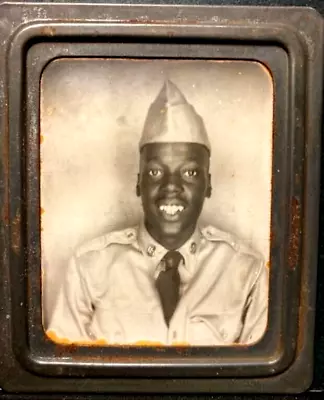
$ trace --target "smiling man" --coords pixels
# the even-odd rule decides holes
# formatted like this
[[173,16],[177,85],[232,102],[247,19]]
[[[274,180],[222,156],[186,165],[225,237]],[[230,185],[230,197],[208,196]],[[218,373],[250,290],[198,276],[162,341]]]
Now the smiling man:
[[148,111],[140,143],[140,163],[136,194],[141,197],[144,217],[138,226],[99,237],[81,247],[72,259],[48,329],[49,336],[74,342],[103,341],[109,344],[122,344],[157,343],[167,345],[179,343],[191,345],[223,345],[248,344],[258,341],[265,331],[267,323],[268,297],[268,272],[260,256],[231,235],[212,226],[200,227],[198,221],[205,199],[211,196],[211,182],[209,168],[211,148],[203,121],[176,86],[168,80]]

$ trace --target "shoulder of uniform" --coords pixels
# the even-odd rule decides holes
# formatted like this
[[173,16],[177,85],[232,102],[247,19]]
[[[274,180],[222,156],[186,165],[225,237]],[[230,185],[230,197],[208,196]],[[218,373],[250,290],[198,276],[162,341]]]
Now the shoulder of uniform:
[[262,260],[262,255],[253,249],[243,241],[239,239],[234,235],[228,232],[221,230],[214,226],[209,225],[201,229],[201,234],[202,232],[203,237],[212,242],[225,242],[232,247],[234,251],[244,254],[252,256],[258,259]]
[[137,236],[137,229],[134,227],[113,231],[110,232],[95,238],[83,244],[77,248],[76,252],[76,256],[79,257],[83,255],[93,251],[97,252],[103,250],[112,244],[122,244],[127,245],[131,244],[136,240]]
[[236,237],[230,233],[222,230],[214,226],[210,225],[209,225],[202,228],[201,232],[204,238],[211,242],[225,242],[230,245],[233,249],[237,250],[239,245],[238,241]]

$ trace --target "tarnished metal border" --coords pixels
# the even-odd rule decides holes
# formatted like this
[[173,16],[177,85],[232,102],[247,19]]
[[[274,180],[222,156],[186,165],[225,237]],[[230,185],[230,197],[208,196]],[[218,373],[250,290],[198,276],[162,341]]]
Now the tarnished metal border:
[[[1,244],[3,248],[1,271],[4,278],[0,293],[6,300],[0,315],[2,334],[0,347],[4,355],[3,366],[5,372],[4,387],[9,390],[39,391],[60,390],[68,391],[215,392],[297,392],[303,390],[310,382],[312,370],[311,357],[315,296],[317,222],[319,189],[319,133],[321,105],[322,61],[322,20],[313,10],[300,8],[267,9],[251,7],[172,7],[67,5],[34,5],[4,4],[0,8],[10,10],[0,33],[8,69],[1,63],[0,76],[4,90],[0,105],[2,113],[1,127],[3,131],[1,145],[4,154],[1,173],[1,197],[3,204],[1,227]],[[266,378],[242,379],[233,380],[228,378],[198,379],[197,370],[192,379],[171,379],[170,366],[158,362],[169,378],[156,380],[143,378],[79,380],[71,378],[56,379],[36,376],[24,369],[25,364],[42,375],[50,363],[58,368],[56,374],[62,366],[48,359],[48,355],[35,357],[35,351],[41,348],[41,338],[35,329],[35,299],[41,295],[31,281],[37,264],[37,243],[34,229],[39,219],[37,194],[29,195],[37,186],[35,164],[38,121],[26,121],[26,110],[28,94],[24,85],[26,75],[24,53],[33,42],[50,40],[71,42],[98,41],[113,35],[124,41],[127,36],[139,44],[146,37],[157,43],[166,41],[202,44],[204,41],[263,46],[276,43],[286,51],[289,60],[288,105],[287,114],[275,119],[277,126],[288,129],[284,148],[275,148],[273,159],[275,166],[286,155],[280,179],[274,176],[272,206],[272,229],[276,224],[274,216],[282,217],[274,228],[271,245],[276,243],[282,246],[279,266],[284,268],[284,279],[280,282],[280,270],[271,274],[272,293],[271,302],[275,301],[274,293],[282,295],[285,301],[279,317],[272,310],[273,320],[266,338],[258,346],[264,351],[258,354],[260,364],[266,360],[273,371],[268,368],[268,375],[278,373],[290,365],[294,354],[296,358],[287,371],[279,375]],[[227,375],[233,377],[246,376],[248,369],[238,361],[235,371]],[[79,376],[90,376],[98,373],[91,360]],[[300,301],[298,335],[294,333],[294,315]],[[276,100],[276,108],[279,112],[284,106],[284,100],[278,96]],[[87,354],[88,348],[79,348],[81,358]],[[146,377],[152,374],[152,369],[138,374]],[[285,327],[283,340],[279,335],[281,327]],[[282,227],[286,215],[287,229]],[[302,284],[298,290],[300,273]],[[228,355],[234,349],[227,348]],[[288,358],[282,356],[289,353]]]

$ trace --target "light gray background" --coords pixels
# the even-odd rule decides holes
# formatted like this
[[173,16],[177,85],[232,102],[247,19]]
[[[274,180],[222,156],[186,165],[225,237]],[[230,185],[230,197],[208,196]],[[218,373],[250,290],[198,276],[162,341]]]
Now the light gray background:
[[273,90],[270,74],[261,64],[247,61],[180,61],[162,60],[60,59],[49,64],[43,73],[41,93],[41,177],[43,300],[45,325],[53,307],[68,261],[76,246],[104,232],[136,224],[142,214],[140,201],[135,194],[135,189],[139,158],[138,143],[148,108],[159,92],[165,79],[171,79],[204,119],[212,147],[211,169],[213,193],[211,198],[206,200],[201,220],[233,233],[262,253],[267,261],[269,257],[271,189]]

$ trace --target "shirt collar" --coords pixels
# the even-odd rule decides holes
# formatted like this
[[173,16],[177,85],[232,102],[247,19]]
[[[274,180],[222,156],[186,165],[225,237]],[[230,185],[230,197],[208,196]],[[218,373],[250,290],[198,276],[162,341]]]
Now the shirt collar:
[[[152,237],[148,232],[144,224],[144,221],[142,221],[139,226],[138,231],[138,243],[140,248],[142,252],[146,258],[153,274],[154,274],[160,263],[162,259],[168,251],[166,248],[165,248],[155,240]],[[177,251],[179,251],[183,257],[185,262],[184,266],[190,273],[194,272],[196,256],[200,245],[202,236],[200,229],[197,225],[194,232],[192,235]]]

